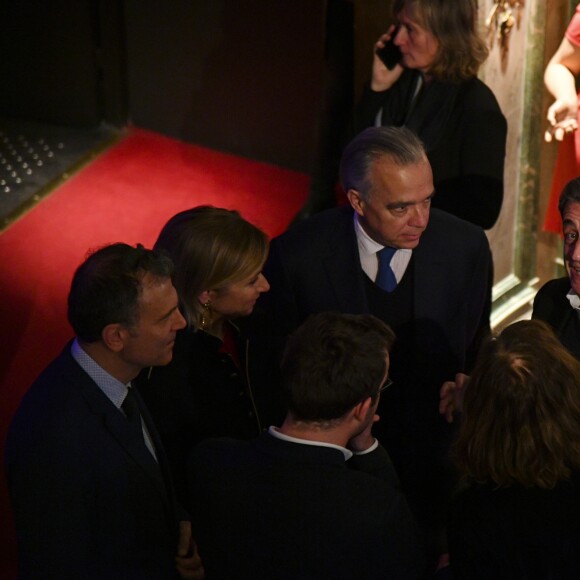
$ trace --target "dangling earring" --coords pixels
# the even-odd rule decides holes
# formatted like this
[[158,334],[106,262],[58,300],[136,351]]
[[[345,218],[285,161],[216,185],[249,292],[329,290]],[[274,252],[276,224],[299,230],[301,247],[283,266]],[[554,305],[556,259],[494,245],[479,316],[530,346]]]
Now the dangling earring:
[[205,330],[209,327],[211,322],[211,318],[210,301],[207,301],[201,305],[203,309],[201,314],[200,323],[199,325],[200,329]]

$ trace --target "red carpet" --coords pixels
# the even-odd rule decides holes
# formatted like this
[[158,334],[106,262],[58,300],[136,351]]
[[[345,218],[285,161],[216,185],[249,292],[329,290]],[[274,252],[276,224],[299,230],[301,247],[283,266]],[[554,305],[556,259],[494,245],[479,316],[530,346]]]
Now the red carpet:
[[[163,224],[176,212],[202,203],[238,210],[247,219],[272,236],[282,232],[305,199],[308,191],[308,177],[291,171],[182,143],[142,130],[132,130],[129,135],[71,178],[55,192],[0,235],[0,392],[3,400],[0,409],[0,440],[3,444],[8,424],[22,396],[35,377],[62,348],[72,333],[66,321],[66,298],[73,271],[83,259],[88,249],[114,242],[141,243],[151,246]],[[2,471],[0,484],[1,578],[14,578],[15,543],[8,503],[5,480]]]

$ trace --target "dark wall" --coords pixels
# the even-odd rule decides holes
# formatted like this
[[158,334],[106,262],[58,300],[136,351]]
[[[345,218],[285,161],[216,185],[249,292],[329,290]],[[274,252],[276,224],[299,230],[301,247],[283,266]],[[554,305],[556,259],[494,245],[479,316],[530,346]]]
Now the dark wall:
[[325,2],[321,0],[185,0],[126,0],[128,93],[131,121],[136,125],[206,146],[304,171],[311,170],[323,80]]
[[53,122],[66,125],[94,125],[99,122],[100,112],[98,106],[97,73],[94,49],[97,31],[94,26],[94,3],[90,0],[52,0],[48,2],[23,1],[6,1],[0,3],[0,76],[2,83],[0,94],[0,115],[38,121]]
[[2,82],[0,93],[0,117],[84,128],[98,126],[101,122],[122,126],[127,120],[123,5],[123,0],[52,0],[45,2],[34,0],[0,1],[0,78]]
[[186,141],[299,170],[310,171],[314,158],[324,81],[324,29],[326,4],[334,0],[97,0],[22,0],[0,2],[0,117],[91,128],[103,122],[120,126],[128,122]]

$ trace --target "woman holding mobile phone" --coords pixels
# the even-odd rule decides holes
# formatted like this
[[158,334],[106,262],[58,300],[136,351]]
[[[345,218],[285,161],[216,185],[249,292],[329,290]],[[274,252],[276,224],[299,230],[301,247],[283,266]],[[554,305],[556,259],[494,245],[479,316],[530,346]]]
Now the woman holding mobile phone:
[[395,25],[377,40],[371,78],[355,114],[355,132],[374,125],[405,126],[415,131],[424,143],[433,172],[436,194],[433,199],[434,206],[488,229],[495,224],[501,208],[503,197],[503,177],[507,124],[493,93],[476,75],[488,54],[487,46],[477,33],[477,0],[394,0]]

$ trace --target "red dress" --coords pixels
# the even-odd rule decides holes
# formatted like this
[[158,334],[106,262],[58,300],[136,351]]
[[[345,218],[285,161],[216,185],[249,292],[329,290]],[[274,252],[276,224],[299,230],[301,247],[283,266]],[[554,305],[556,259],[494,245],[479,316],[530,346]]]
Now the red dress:
[[[572,136],[566,136],[559,146],[552,183],[543,229],[548,232],[561,233],[561,217],[558,210],[558,202],[560,194],[566,184],[572,179],[580,175],[580,130],[576,130]],[[565,33],[565,37],[575,46],[580,47],[580,3],[573,16]],[[578,121],[580,126],[580,117]]]

